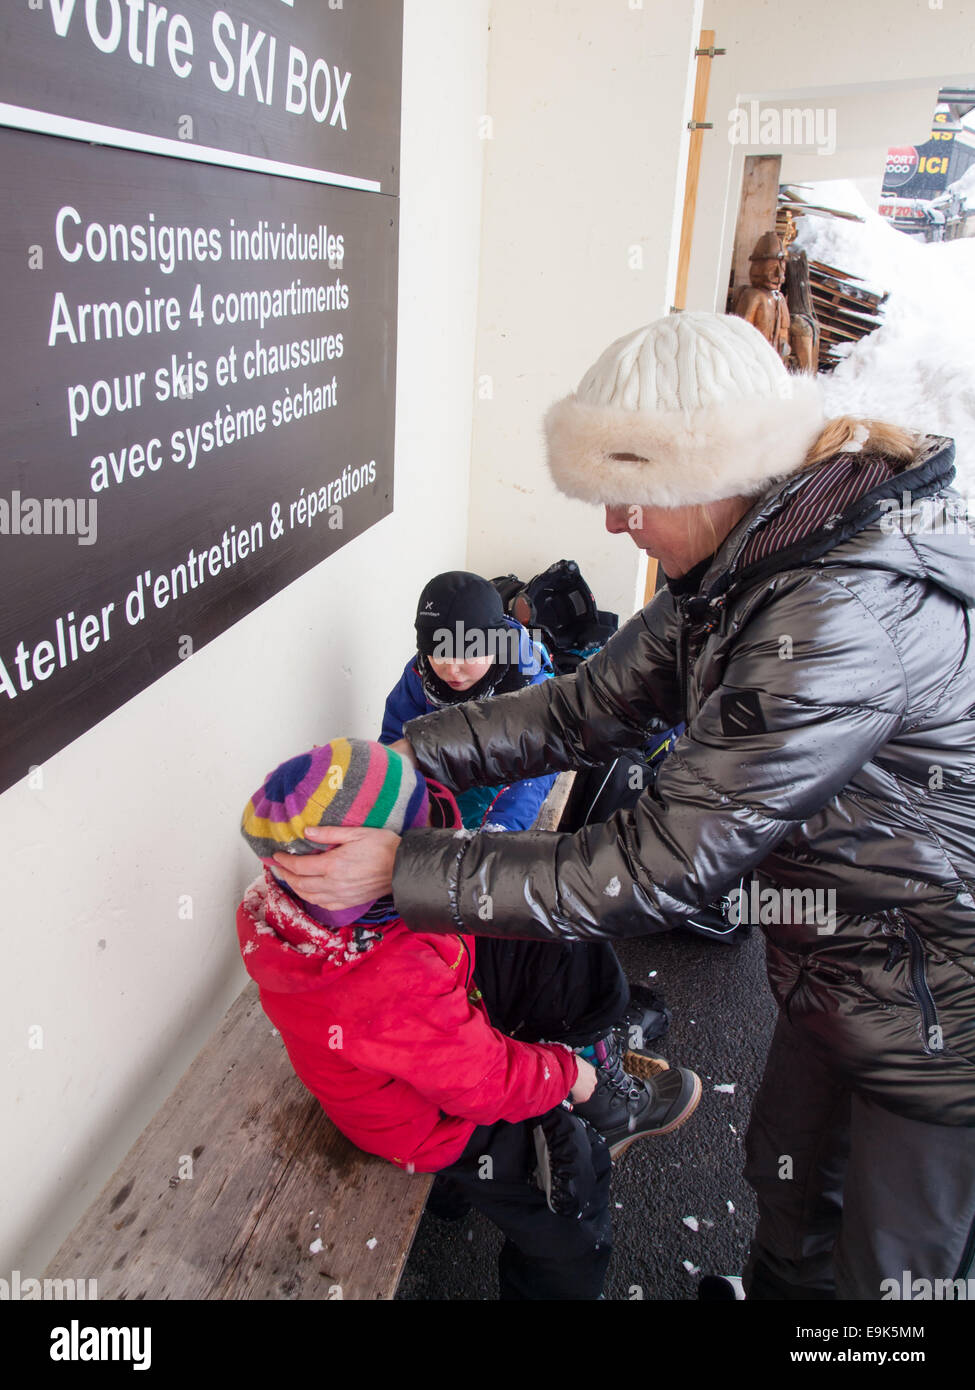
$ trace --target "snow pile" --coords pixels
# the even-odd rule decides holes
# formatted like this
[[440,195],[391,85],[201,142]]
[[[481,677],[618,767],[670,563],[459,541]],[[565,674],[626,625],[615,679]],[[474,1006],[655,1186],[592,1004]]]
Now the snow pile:
[[810,258],[863,278],[871,289],[889,290],[882,326],[852,347],[834,373],[820,377],[828,417],[852,413],[954,438],[957,446],[957,476],[954,484],[962,493],[975,493],[975,238],[928,244],[896,231],[871,209],[852,184],[825,183],[803,193],[813,202],[858,213],[866,221],[859,223],[809,215],[802,217],[797,243]]

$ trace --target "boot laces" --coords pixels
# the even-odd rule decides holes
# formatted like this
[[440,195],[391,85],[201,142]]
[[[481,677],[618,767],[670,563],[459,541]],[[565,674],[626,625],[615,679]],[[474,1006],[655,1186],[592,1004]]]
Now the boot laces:
[[609,1089],[632,1105],[639,1103],[644,1088],[639,1081],[625,1072],[618,1050],[613,1049],[602,1064],[600,1068],[604,1078],[604,1083]]

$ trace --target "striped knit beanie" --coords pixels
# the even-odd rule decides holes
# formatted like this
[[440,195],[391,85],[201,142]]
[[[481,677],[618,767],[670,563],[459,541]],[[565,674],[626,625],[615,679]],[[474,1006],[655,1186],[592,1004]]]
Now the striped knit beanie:
[[[327,847],[304,840],[305,828],[317,826],[359,826],[388,829],[398,833],[428,824],[430,803],[425,779],[399,754],[385,746],[365,740],[339,739],[287,760],[270,773],[244,809],[240,833],[271,872],[276,867],[270,857],[279,852],[302,855],[320,853]],[[337,928],[362,920],[374,905],[369,902],[331,913],[305,904],[306,910],[318,921]]]
[[290,759],[271,772],[247,804],[241,820],[241,833],[260,858],[267,859],[277,852],[300,854],[320,853],[322,848],[304,839],[305,829],[317,826],[360,826],[390,829],[397,833],[428,823],[429,799],[425,780],[399,753],[371,741],[341,738]]

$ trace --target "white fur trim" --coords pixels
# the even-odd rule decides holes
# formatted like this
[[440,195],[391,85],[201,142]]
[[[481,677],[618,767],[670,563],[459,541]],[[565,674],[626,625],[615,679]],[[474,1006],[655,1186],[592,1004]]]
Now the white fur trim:
[[[814,378],[791,377],[792,397],[760,396],[724,401],[692,411],[630,410],[611,405],[587,404],[574,394],[553,405],[545,419],[549,467],[556,485],[566,494],[589,502],[612,505],[638,504],[669,508],[712,502],[739,495],[754,495],[800,468],[824,423],[822,401]],[[628,462],[610,457],[622,453],[642,456],[648,462]]]

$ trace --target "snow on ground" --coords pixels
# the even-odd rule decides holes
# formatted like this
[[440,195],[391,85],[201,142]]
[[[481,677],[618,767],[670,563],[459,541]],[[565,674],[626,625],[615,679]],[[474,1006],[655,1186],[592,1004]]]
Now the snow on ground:
[[862,415],[955,438],[957,449],[957,489],[975,495],[975,238],[929,244],[896,231],[871,209],[852,184],[835,182],[818,184],[801,191],[812,202],[857,213],[867,219],[862,223],[806,215],[800,219],[797,244],[809,257],[862,277],[870,288],[890,291],[881,327],[853,346],[834,373],[820,376],[828,416],[843,414]]

